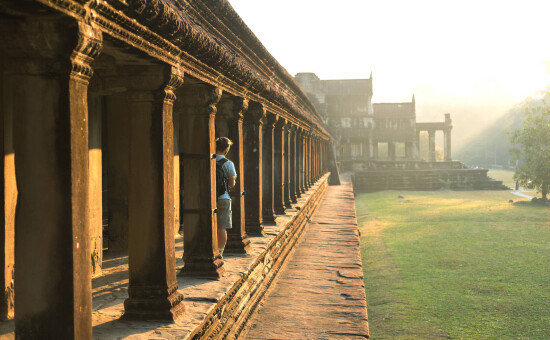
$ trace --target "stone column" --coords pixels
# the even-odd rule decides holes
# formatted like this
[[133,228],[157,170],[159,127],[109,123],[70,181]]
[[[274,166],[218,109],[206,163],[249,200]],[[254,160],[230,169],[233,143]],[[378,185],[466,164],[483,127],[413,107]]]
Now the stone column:
[[[0,138],[0,188],[1,192],[0,221],[2,228],[0,240],[0,257],[2,268],[0,275],[1,288],[4,293],[0,298],[0,320],[14,319],[14,255],[15,217],[17,197],[17,187],[15,169],[15,162],[13,140],[13,112],[12,108],[13,88],[4,79],[0,70],[0,128],[3,138]],[[0,57],[0,65],[4,64]],[[4,87],[4,82],[8,85]]]
[[444,158],[446,161],[450,161],[452,160],[451,147],[451,131],[449,128],[448,130],[444,130]]
[[[310,167],[311,165],[310,171],[311,175],[310,179],[310,183],[312,186],[315,182],[316,178],[316,151],[315,140],[316,136],[312,135],[310,141]],[[351,143],[350,146],[351,148]]]
[[175,89],[183,83],[183,71],[177,68],[162,66],[136,69],[130,90],[127,110],[130,114],[129,198],[128,202],[129,212],[128,252],[129,264],[129,298],[124,301],[125,318],[135,319],[175,321],[184,312],[183,297],[177,290],[174,235],[174,199],[173,128],[172,109],[175,98]]
[[306,132],[304,140],[304,182],[305,190],[308,190],[311,184],[311,175],[310,170],[311,172],[310,159],[311,150],[310,145],[310,133]]
[[[108,244],[109,252],[114,252],[127,253],[128,247],[128,195],[129,161],[130,114],[127,109],[127,93],[121,93],[105,97],[105,130],[102,131],[104,143],[102,146],[103,158],[102,171],[106,176],[106,204],[108,220]],[[112,81],[121,81],[120,76],[115,76]]]
[[274,203],[275,214],[285,214],[284,197],[284,185],[285,181],[284,172],[285,166],[284,161],[285,129],[286,123],[284,119],[279,119],[276,124],[274,130]]
[[263,151],[263,162],[262,166],[263,172],[263,182],[262,186],[263,190],[262,202],[263,206],[263,218],[264,222],[275,222],[274,205],[274,175],[275,171],[274,166],[274,126],[278,120],[277,116],[271,113],[267,113],[266,118],[266,123],[264,126]]
[[395,160],[396,159],[396,155],[395,142],[388,142],[388,155],[391,160]]
[[173,157],[174,179],[174,236],[177,237],[181,223],[181,213],[180,208],[182,203],[180,200],[181,196],[180,194],[181,182],[180,161],[179,157],[180,151],[180,125],[181,127],[180,115],[174,112],[173,117],[174,126],[173,137],[174,142],[173,145]]
[[413,159],[413,143],[411,142],[406,142],[405,145],[405,158],[408,159]]
[[283,151],[284,163],[284,180],[283,191],[284,195],[283,199],[285,208],[292,208],[290,194],[290,150],[291,128],[291,123],[288,122],[285,129],[284,134],[284,147]]
[[429,161],[436,161],[435,141],[435,132],[434,130],[430,130],[428,131],[429,137]]
[[38,18],[19,24],[14,20],[13,37],[0,38],[3,48],[10,50],[9,43],[17,41],[17,48],[23,48],[21,56],[32,56],[31,60],[13,60],[13,65],[3,65],[10,74],[11,108],[13,115],[13,145],[17,175],[18,200],[15,221],[15,267],[17,271],[15,278],[15,331],[18,339],[46,338],[51,339],[92,339],[92,310],[90,241],[88,211],[89,187],[88,150],[88,110],[87,95],[89,80],[93,73],[90,64],[102,48],[102,34],[92,26],[70,20],[58,21],[50,20],[42,21]]
[[374,160],[378,160],[378,141],[376,141],[375,143],[374,141],[373,148],[373,158]]
[[317,139],[315,141],[315,149],[317,152],[317,161],[315,162],[316,168],[315,173],[316,171],[316,180],[320,180],[318,179],[321,178],[321,140],[318,136]]
[[374,157],[374,147],[372,138],[369,138],[368,144],[368,153],[369,151],[368,157],[369,159],[373,159]]
[[183,171],[184,193],[183,215],[184,223],[184,253],[183,257],[185,264],[180,274],[184,274],[220,278],[224,272],[223,263],[217,247],[217,229],[215,175],[215,115],[217,111],[216,106],[222,95],[222,89],[205,84],[183,86],[178,93],[177,110],[181,114],[180,118],[185,121],[184,128],[181,132],[182,144]]
[[102,152],[102,112],[103,102],[100,96],[94,95],[89,95],[89,110],[88,114],[89,140],[88,148],[89,156],[89,216],[88,214],[90,229],[90,246],[92,265],[92,276],[96,276],[101,275],[103,247],[103,203]]
[[297,192],[296,187],[297,189],[296,182],[297,178],[296,165],[296,161],[297,157],[296,156],[297,152],[296,143],[296,139],[297,127],[293,124],[290,130],[290,156],[289,154],[290,159],[289,172],[290,177],[289,181],[290,189],[289,188],[290,194],[290,198],[292,203],[297,203]]
[[[244,166],[243,129],[243,120],[244,114],[248,108],[248,100],[237,97],[223,98],[218,106],[218,112],[216,116],[216,127],[217,137],[227,136],[233,143],[227,156],[234,164],[237,175],[237,181],[235,187],[230,192],[232,200],[231,204],[232,212],[232,229],[227,230],[228,236],[227,243],[224,250],[229,253],[247,253],[251,252],[250,241],[247,236],[245,228]],[[218,130],[218,125],[223,129]]]
[[418,159],[420,158],[419,153],[419,142],[417,141],[413,141],[412,144],[412,158],[414,159]]
[[421,136],[421,131],[419,130],[417,130],[417,134],[416,147],[417,158],[420,159],[421,157],[420,147],[421,143],[421,139],[420,134]]
[[301,198],[303,190],[302,191],[303,183],[303,163],[302,158],[303,154],[302,141],[303,130],[301,128],[297,128],[296,135],[296,194],[297,198]]
[[244,172],[246,216],[245,225],[246,223],[246,232],[250,235],[264,235],[262,198],[263,194],[262,166],[263,132],[263,125],[266,114],[265,106],[255,102],[250,104],[249,108],[245,115],[244,122],[244,164],[245,168]]

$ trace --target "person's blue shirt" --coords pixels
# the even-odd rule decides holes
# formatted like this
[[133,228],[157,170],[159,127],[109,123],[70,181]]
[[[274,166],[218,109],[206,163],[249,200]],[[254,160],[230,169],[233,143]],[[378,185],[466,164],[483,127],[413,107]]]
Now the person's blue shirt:
[[[226,177],[226,178],[235,177],[237,176],[236,169],[235,171],[234,163],[229,160],[223,164],[222,168]],[[227,191],[222,195],[218,196],[218,199],[226,199],[230,200],[231,198],[228,191]],[[216,155],[216,162],[217,162],[225,157],[221,155]]]

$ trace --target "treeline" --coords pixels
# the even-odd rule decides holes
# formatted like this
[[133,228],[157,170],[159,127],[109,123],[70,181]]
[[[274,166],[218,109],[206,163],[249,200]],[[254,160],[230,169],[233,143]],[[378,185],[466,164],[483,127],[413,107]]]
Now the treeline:
[[459,160],[468,165],[488,168],[495,167],[503,167],[514,166],[511,156],[509,152],[511,145],[508,138],[507,131],[512,131],[518,128],[523,120],[527,107],[541,106],[543,102],[550,103],[550,85],[545,90],[538,92],[534,97],[529,97],[511,109],[501,118],[455,152],[453,158]]

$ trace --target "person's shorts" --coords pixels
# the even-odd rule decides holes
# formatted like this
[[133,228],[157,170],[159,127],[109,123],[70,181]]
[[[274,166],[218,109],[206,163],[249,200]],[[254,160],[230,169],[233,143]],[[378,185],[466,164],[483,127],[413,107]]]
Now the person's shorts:
[[225,199],[217,199],[217,218],[218,228],[227,229],[232,229],[232,217],[231,204],[231,200]]

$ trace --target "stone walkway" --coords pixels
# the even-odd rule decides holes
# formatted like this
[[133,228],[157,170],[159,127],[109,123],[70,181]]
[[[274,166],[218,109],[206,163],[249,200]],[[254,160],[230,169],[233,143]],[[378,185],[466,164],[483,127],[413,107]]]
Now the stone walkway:
[[303,238],[292,257],[267,295],[257,313],[249,322],[249,328],[244,335],[244,339],[367,339],[369,333],[360,254],[359,237],[352,187],[350,181],[343,181],[342,185],[329,187],[326,195],[311,221],[308,225]]

